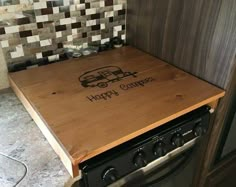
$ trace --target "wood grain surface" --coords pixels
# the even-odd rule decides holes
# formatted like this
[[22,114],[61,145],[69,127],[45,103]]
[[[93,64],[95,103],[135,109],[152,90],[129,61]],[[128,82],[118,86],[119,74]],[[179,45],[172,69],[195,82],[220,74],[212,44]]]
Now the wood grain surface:
[[232,153],[234,154],[228,155],[228,157],[226,159],[222,160],[222,162],[218,165],[208,174],[206,184],[203,186],[208,187],[235,187],[236,185],[235,175],[236,165],[236,152]]
[[151,54],[209,82],[225,89],[230,79],[230,74],[234,61],[233,62],[236,51],[236,0],[184,0],[180,1],[172,0],[128,0],[127,27],[127,31],[128,43],[133,46]]
[[[75,176],[79,173],[75,173],[78,164],[101,153],[142,134],[184,114],[202,106],[216,101],[224,95],[224,91],[166,63],[136,49],[131,47],[123,47],[123,48],[101,53],[95,56],[79,59],[74,59],[67,61],[9,74],[10,81],[13,88],[32,116],[56,152],[57,152],[72,175]],[[84,87],[88,83],[78,80],[84,80],[80,77],[87,72],[86,76],[99,75],[98,79],[105,81],[100,75],[104,73],[102,67],[113,66],[118,67],[127,75],[112,82],[107,82],[106,88],[94,87]],[[116,68],[109,67],[111,72],[116,72],[116,76],[118,76]],[[106,77],[106,80],[115,78],[113,74]]]
[[[233,83],[231,83],[234,69],[236,62],[234,60],[236,53],[236,0],[184,0],[180,1],[172,0],[128,0],[127,27],[127,36],[129,44],[164,60],[188,72],[220,87],[226,89],[226,93],[231,91]],[[197,164],[199,167],[195,175],[195,186],[198,187],[204,186],[208,172],[212,169],[218,145],[220,144],[220,138],[226,116],[227,107],[231,101],[226,98],[219,103],[219,109],[217,113],[215,123],[211,123],[212,130],[202,143],[202,150],[199,154],[199,161]]]
[[[234,171],[229,168],[230,163],[228,163],[224,166],[224,160],[219,160],[218,156],[221,155],[222,147],[221,147],[225,140],[223,139],[225,138],[223,133],[226,133],[225,130],[228,129],[230,124],[227,123],[229,116],[232,111],[231,107],[232,107],[236,91],[236,57],[235,59],[234,68],[232,68],[232,76],[227,87],[227,91],[224,97],[218,106],[214,119],[211,124],[211,130],[208,137],[206,137],[199,153],[200,154],[199,159],[199,163],[201,167],[197,168],[196,176],[194,183],[195,186],[205,186],[208,180],[217,180],[210,183],[217,183],[218,179],[224,181],[226,175],[230,176],[232,171]],[[224,167],[225,172],[229,173],[225,173],[220,170]],[[231,165],[235,167],[235,163],[232,162]],[[217,168],[220,164],[222,168]],[[212,177],[217,174],[216,178]],[[228,170],[226,167],[229,167]]]

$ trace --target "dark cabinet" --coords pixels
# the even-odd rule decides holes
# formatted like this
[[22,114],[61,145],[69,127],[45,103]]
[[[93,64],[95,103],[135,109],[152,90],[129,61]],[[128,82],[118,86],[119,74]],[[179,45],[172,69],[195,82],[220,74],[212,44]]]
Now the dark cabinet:
[[216,162],[219,162],[230,154],[236,151],[236,112],[236,93],[235,93],[231,103],[232,105],[230,109],[227,113],[227,119],[225,125],[225,127],[222,133],[221,141],[219,145],[218,153],[217,155]]
[[227,155],[230,157],[224,160],[221,160],[221,163],[212,171],[211,171],[206,180],[206,182],[205,186],[208,187],[235,187],[236,185],[235,175],[236,167],[236,155],[235,153],[231,155]]
[[[218,133],[220,134],[220,138],[218,139],[217,146],[215,154],[211,157],[214,161],[207,175],[205,185],[208,187],[236,187],[235,173],[236,169],[236,143],[235,145],[236,139],[236,74],[235,70],[232,79],[228,87],[228,92],[224,103],[225,107],[225,113],[221,116],[223,124],[222,131]],[[209,159],[206,163],[210,163]]]

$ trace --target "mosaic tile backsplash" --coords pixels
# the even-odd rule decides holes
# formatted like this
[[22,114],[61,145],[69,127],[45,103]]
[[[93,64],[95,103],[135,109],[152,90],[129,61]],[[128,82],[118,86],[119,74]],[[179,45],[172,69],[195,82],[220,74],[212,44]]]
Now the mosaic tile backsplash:
[[52,61],[56,59],[60,59],[63,55],[64,51],[63,47],[66,45],[74,45],[86,48],[89,45],[93,45],[104,44],[114,37],[119,37],[123,40],[125,40],[125,27],[126,5],[126,0],[0,0],[0,42],[4,55],[9,67],[15,65],[24,63],[30,66],[43,61]]

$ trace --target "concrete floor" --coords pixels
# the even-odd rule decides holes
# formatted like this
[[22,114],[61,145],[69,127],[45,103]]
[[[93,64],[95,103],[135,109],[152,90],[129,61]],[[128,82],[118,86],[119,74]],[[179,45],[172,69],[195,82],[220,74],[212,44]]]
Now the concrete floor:
[[0,92],[0,187],[9,187],[13,186],[22,187],[62,187],[70,179],[70,175],[66,170],[59,158],[55,153],[25,109],[10,88],[6,90]]

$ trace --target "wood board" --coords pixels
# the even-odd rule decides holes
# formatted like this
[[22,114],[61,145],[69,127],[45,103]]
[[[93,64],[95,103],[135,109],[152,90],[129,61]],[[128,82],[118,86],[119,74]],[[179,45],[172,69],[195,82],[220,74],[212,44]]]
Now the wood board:
[[11,86],[35,121],[70,173],[74,177],[79,174],[78,168],[78,164],[112,148],[193,110],[207,104],[215,103],[218,99],[224,96],[225,92],[218,88],[174,67],[158,59],[136,49],[131,47],[125,47],[101,53],[97,55],[79,59],[72,59],[67,61],[9,74]]

